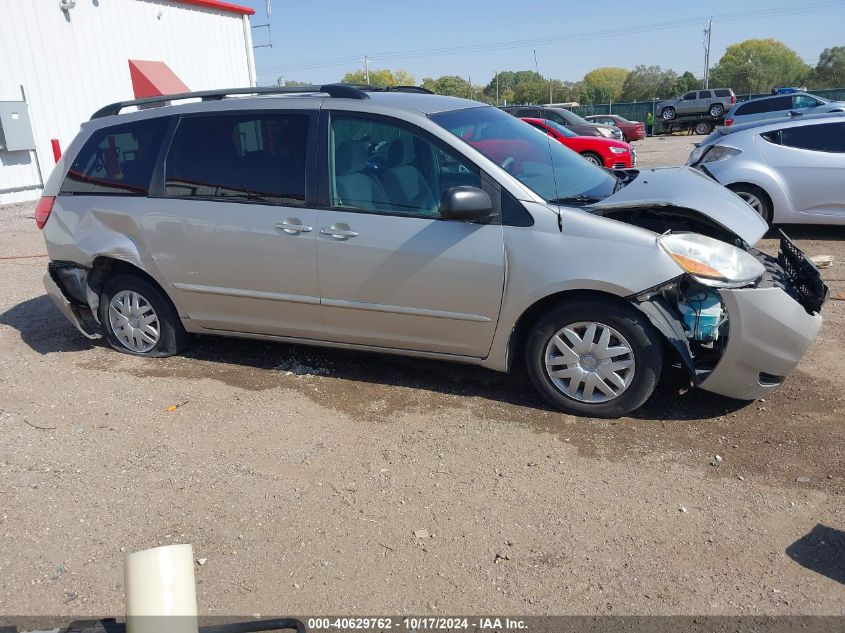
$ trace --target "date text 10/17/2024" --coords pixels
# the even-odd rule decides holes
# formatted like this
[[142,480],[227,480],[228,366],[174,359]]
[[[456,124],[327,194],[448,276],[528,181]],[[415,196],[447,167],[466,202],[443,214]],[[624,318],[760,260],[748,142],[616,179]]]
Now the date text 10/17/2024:
[[498,617],[479,617],[475,618],[461,617],[423,617],[414,617],[395,618],[387,617],[338,617],[308,618],[307,625],[309,630],[374,630],[383,631],[393,629],[411,631],[438,630],[489,630],[493,631],[512,630],[525,630],[529,627],[524,620]]

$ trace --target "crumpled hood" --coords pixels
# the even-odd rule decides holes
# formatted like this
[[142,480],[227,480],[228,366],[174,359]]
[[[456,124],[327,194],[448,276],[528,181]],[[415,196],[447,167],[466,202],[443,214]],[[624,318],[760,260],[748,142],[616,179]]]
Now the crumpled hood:
[[697,170],[686,167],[641,170],[636,179],[618,192],[590,206],[597,210],[670,206],[693,210],[702,214],[740,237],[751,246],[757,243],[768,230],[768,225],[752,208],[736,195]]

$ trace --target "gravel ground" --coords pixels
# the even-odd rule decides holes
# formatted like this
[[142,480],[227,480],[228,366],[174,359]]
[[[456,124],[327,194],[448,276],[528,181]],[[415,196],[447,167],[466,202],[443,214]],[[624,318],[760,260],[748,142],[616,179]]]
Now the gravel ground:
[[[80,336],[52,306],[40,283],[48,259],[31,217],[33,204],[0,209],[0,614],[122,614],[122,552],[186,541],[206,563],[197,569],[199,609],[204,614],[434,613],[614,614],[845,614],[845,460],[843,456],[845,393],[845,301],[829,301],[823,332],[811,353],[780,391],[764,402],[744,404],[685,389],[681,376],[668,373],[656,394],[635,417],[611,421],[573,418],[547,409],[520,375],[509,377],[476,368],[367,354],[207,337],[182,357],[154,361],[120,355]],[[835,292],[845,293],[845,227],[790,230],[807,253],[834,255],[835,264],[823,272]],[[694,137],[638,142],[641,166],[682,163]]]

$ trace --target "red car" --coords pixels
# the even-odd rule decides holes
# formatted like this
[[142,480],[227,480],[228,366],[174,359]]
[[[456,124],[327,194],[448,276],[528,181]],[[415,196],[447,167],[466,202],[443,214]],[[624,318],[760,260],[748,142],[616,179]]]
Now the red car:
[[636,153],[632,146],[627,143],[600,137],[592,137],[578,136],[568,129],[550,120],[531,118],[523,118],[522,120],[560,142],[597,166],[611,168],[633,168],[636,164]]
[[625,142],[631,142],[644,139],[646,135],[645,124],[642,122],[634,122],[617,115],[593,115],[585,118],[593,123],[605,125],[610,125],[615,126],[622,130]]

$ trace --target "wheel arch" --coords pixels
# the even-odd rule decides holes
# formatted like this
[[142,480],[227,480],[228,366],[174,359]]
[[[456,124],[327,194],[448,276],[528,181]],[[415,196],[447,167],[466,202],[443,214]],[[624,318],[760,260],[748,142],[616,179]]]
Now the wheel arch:
[[87,278],[88,295],[87,299],[95,318],[98,318],[99,298],[106,281],[118,275],[134,275],[153,285],[172,305],[177,315],[181,315],[178,307],[169,293],[162,284],[147,272],[132,262],[104,255],[98,255],[92,262]]
[[[570,301],[586,300],[592,298],[597,298],[614,301],[620,305],[636,309],[633,305],[622,296],[605,291],[590,289],[570,289],[553,293],[537,300],[523,311],[513,326],[508,342],[507,353],[507,372],[513,368],[515,360],[522,358],[529,333],[539,317],[549,309],[565,300]],[[664,346],[668,344],[664,334],[658,330],[661,337],[661,341]]]

